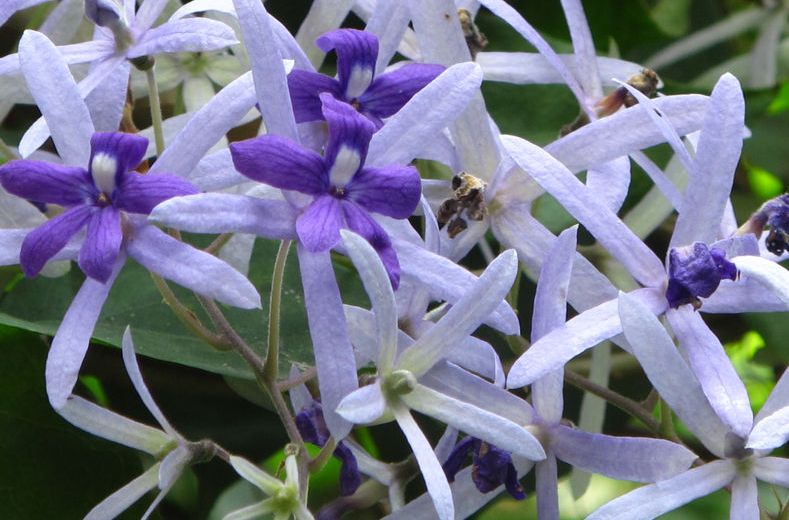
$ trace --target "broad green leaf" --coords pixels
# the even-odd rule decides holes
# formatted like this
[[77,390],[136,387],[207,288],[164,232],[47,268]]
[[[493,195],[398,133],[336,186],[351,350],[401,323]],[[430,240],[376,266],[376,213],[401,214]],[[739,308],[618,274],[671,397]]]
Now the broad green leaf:
[[[243,360],[235,352],[217,350],[192,335],[178,320],[163,302],[147,271],[130,259],[116,281],[94,332],[94,340],[119,347],[124,328],[130,324],[134,335],[135,344],[140,354],[229,376],[252,379],[253,375]],[[57,279],[38,278],[21,280],[0,301],[0,323],[52,336],[85,277],[78,269],[72,269],[68,275]],[[281,310],[281,366],[285,372],[291,363],[314,363],[296,256],[294,247],[287,263]],[[271,274],[278,244],[272,241],[258,240],[253,254],[249,278],[261,294],[264,310],[250,311],[223,306],[226,316],[244,339],[263,356],[265,349]],[[347,303],[369,305],[352,269],[338,261],[335,271]],[[171,284],[178,297],[209,325],[196,300],[189,292]]]
[[[92,507],[142,472],[140,459],[135,451],[109,442],[78,430],[55,414],[49,406],[44,387],[44,361],[46,354],[46,346],[37,335],[5,327],[0,327],[0,347],[3,353],[3,361],[0,365],[0,441],[3,459],[0,470],[0,518],[82,518]],[[148,502],[143,498],[139,505],[130,509],[125,518],[139,518]]]

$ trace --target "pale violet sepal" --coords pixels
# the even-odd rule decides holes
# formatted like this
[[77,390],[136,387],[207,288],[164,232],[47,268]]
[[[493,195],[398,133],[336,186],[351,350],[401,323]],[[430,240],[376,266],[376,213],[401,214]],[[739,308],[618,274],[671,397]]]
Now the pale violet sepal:
[[789,271],[777,264],[769,260],[756,256],[741,256],[731,259],[735,265],[740,273],[741,277],[753,279],[758,282],[767,290],[771,292],[782,301],[785,305],[789,305]]

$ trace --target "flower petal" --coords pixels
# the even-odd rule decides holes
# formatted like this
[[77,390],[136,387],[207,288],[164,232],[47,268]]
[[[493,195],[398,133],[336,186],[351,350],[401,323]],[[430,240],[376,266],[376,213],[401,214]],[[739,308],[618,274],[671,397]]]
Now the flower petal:
[[[664,142],[665,138],[655,126],[650,124],[649,116],[636,106],[635,109],[622,110],[608,117],[602,118],[589,124],[546,146],[545,150],[562,162],[572,172],[577,172],[645,148]],[[676,130],[679,135],[686,135],[699,129],[710,100],[705,96],[691,94],[667,96],[655,99],[653,103]]]
[[293,190],[312,195],[327,193],[329,188],[328,177],[323,158],[313,151],[303,148],[287,138],[275,135],[266,135],[230,144],[230,148],[235,168],[249,178],[281,189]]
[[420,376],[429,370],[442,356],[448,348],[475,330],[490,312],[497,307],[511,287],[517,268],[517,256],[513,250],[508,250],[497,257],[485,270],[479,278],[439,321],[416,341],[400,358],[397,364],[398,368],[412,371],[415,375]]
[[685,355],[693,372],[698,379],[707,398],[719,417],[741,438],[747,438],[753,424],[753,415],[745,385],[737,374],[720,341],[704,322],[698,313],[687,305],[675,310],[668,310],[666,317]]
[[336,98],[342,98],[340,85],[336,80],[325,75],[310,71],[296,69],[290,72],[287,77],[289,91],[296,122],[299,123],[323,120],[322,106],[319,95],[324,92],[330,93]]
[[[507,388],[519,388],[529,384],[548,373],[561,367],[568,361],[582,352],[606,340],[616,336],[622,332],[622,324],[618,315],[617,300],[609,300],[578,315],[533,343],[527,351],[516,360],[508,374]],[[639,300],[655,314],[661,314],[667,307],[663,293],[652,289],[640,289],[631,293],[631,298]]]
[[289,93],[287,75],[276,40],[271,37],[271,18],[262,3],[255,0],[234,0],[238,20],[254,79],[258,105],[268,133],[282,135],[292,139],[299,139]]
[[621,262],[636,279],[644,285],[653,287],[661,285],[665,279],[665,270],[662,263],[648,247],[630,231],[615,214],[560,163],[542,149],[520,138],[511,136],[503,136],[502,141],[515,162],[563,205],[567,210],[572,215],[589,230],[614,257]]
[[354,203],[349,201],[344,201],[341,206],[348,228],[365,238],[373,247],[378,254],[389,276],[390,281],[395,291],[399,287],[400,277],[400,267],[396,252],[392,246],[391,241],[386,231],[364,210]]
[[688,187],[684,193],[670,247],[675,247],[689,244],[695,241],[712,242],[718,238],[720,225],[731,188],[742,145],[742,134],[744,126],[744,103],[743,96],[739,83],[735,77],[727,73],[717,83],[711,95],[697,147],[694,172],[692,170]]
[[316,198],[303,212],[296,220],[296,228],[298,236],[301,242],[308,251],[315,252],[327,251],[336,245],[340,238],[340,231],[343,221],[342,205],[338,199],[330,195],[324,195]]
[[627,437],[616,437],[599,434],[588,433],[561,425],[556,425],[551,431],[551,450],[562,460],[574,466],[615,479],[642,482],[657,482],[687,470],[698,457],[685,447],[666,440],[658,439]]
[[164,172],[187,177],[211,147],[227,134],[255,104],[256,100],[253,81],[251,73],[246,73],[225,87],[208,103],[195,114],[167,147],[151,168],[150,173]]
[[161,463],[157,462],[142,474],[106,498],[98,504],[86,515],[84,520],[103,520],[109,518],[114,518],[118,516],[151,490],[157,487],[159,478],[159,468]]
[[386,407],[386,401],[381,391],[379,383],[374,383],[362,387],[345,396],[336,408],[336,413],[345,419],[355,424],[366,424],[374,422],[382,416]]
[[537,462],[535,466],[537,510],[538,518],[549,520],[556,520],[560,518],[559,507],[558,489],[557,460],[553,453],[548,452],[546,460]]
[[107,440],[157,456],[166,448],[172,444],[173,439],[162,431],[147,425],[139,423],[86,400],[78,396],[71,395],[67,399],[64,406],[57,411],[64,419],[82,430]]
[[348,99],[357,98],[366,90],[373,78],[378,51],[378,40],[373,34],[363,31],[352,29],[337,29],[324,34],[314,42],[324,52],[335,50],[337,57],[337,71],[339,83],[343,93]]
[[368,211],[399,219],[408,218],[415,210],[421,194],[421,183],[418,171],[412,166],[392,166],[381,168],[361,168],[346,187],[347,196]]
[[399,404],[392,407],[392,411],[401,429],[405,435],[417,461],[428,491],[433,503],[437,517],[441,520],[454,520],[454,507],[451,490],[441,465],[435,455],[429,442],[405,406]]
[[771,449],[779,447],[785,444],[789,438],[789,406],[786,406],[776,411],[771,414],[764,417],[756,424],[747,439],[746,447],[756,449]]
[[122,245],[123,235],[121,228],[121,217],[119,211],[112,207],[106,207],[93,212],[87,226],[87,234],[79,256],[79,263],[80,267],[86,275],[103,283],[107,282],[111,274]]
[[87,166],[89,157],[89,142],[94,130],[88,110],[79,92],[75,81],[57,49],[43,34],[28,30],[23,35],[19,43],[21,67],[27,81],[29,89],[48,125],[56,147],[65,164],[71,166]]
[[789,369],[784,371],[765,402],[756,416],[754,423],[758,423],[764,418],[785,407],[789,406]]
[[740,520],[758,520],[761,518],[758,498],[757,481],[754,475],[745,473],[736,475],[731,486],[731,497],[730,518]]
[[[545,452],[538,440],[522,426],[487,410],[443,394],[418,383],[413,391],[401,396],[401,400],[411,409],[432,417],[472,436],[488,442],[503,450],[534,460],[541,460],[545,458]],[[491,384],[478,379],[479,384],[467,389],[473,393],[478,386]]]
[[371,121],[357,112],[350,104],[336,100],[330,93],[321,93],[320,97],[323,115],[328,124],[329,134],[329,140],[326,146],[324,157],[326,164],[329,168],[332,185],[341,187],[346,185],[354,175],[365,162],[369,143],[375,128]]
[[159,204],[174,197],[197,194],[198,190],[191,182],[178,176],[162,174],[154,175],[141,175],[134,172],[128,172],[122,179],[115,196],[114,204],[117,208],[134,213],[149,214]]
[[683,422],[704,444],[711,451],[720,457],[725,451],[725,442],[730,430],[717,415],[704,394],[703,389],[678,352],[668,334],[652,312],[637,299],[622,293],[619,298],[619,312],[624,333],[648,378],[660,395]]
[[351,424],[339,416],[335,411],[341,400],[358,386],[353,350],[347,334],[347,327],[343,313],[342,302],[328,252],[312,253],[300,245],[298,249],[299,263],[310,331],[316,363],[320,391],[326,422],[336,441],[342,440],[350,430]]
[[285,201],[261,199],[254,197],[223,193],[202,193],[188,196],[172,198],[158,205],[151,213],[148,220],[184,231],[198,233],[221,233],[225,232],[252,233],[266,238],[279,239],[296,239],[296,214],[294,208]]
[[383,74],[376,78],[367,90],[359,99],[362,112],[369,112],[380,118],[390,117],[400,110],[412,97],[442,73],[446,69],[441,65],[412,63],[403,66],[393,71]]
[[165,432],[170,436],[174,438],[180,437],[161,411],[149,391],[140,372],[139,365],[136,358],[135,350],[129,325],[127,326],[123,334],[122,341],[122,355],[125,367],[135,389],[148,410],[154,417]]
[[[124,176],[139,165],[143,158],[148,145],[148,140],[140,135],[118,132],[93,133],[90,141],[91,145],[90,168],[91,174],[97,187],[108,194],[118,185],[122,182]],[[108,179],[102,179],[105,168]],[[112,188],[108,189],[104,185],[112,183]]]
[[748,279],[752,279],[760,283],[764,288],[772,293],[781,300],[784,304],[789,305],[789,271],[781,266],[781,265],[757,256],[742,256],[731,259],[741,274]]
[[377,363],[378,369],[383,373],[390,372],[397,349],[398,317],[394,294],[388,275],[377,253],[365,239],[354,233],[346,231],[341,231],[344,245],[349,257],[353,261],[370,299],[376,322],[380,356]]
[[734,465],[731,461],[725,461],[715,461],[705,464],[699,468],[692,469],[670,479],[642,487],[609,502],[588,516],[586,520],[650,520],[693,500],[711,493],[727,485],[734,479],[736,472]]
[[760,480],[783,487],[789,487],[789,459],[774,457],[763,457],[754,459],[753,468],[753,474]]
[[115,278],[123,265],[125,259],[122,255],[117,261],[109,280],[105,284],[87,277],[71,303],[53,339],[47,358],[45,370],[46,386],[50,404],[57,410],[64,406],[76,383],[79,371],[89,344],[95,326]]
[[137,227],[128,239],[127,246],[127,253],[143,266],[164,278],[171,280],[202,295],[233,306],[246,309],[261,308],[260,297],[255,288],[243,275],[218,258],[173,238],[152,225],[143,224]]
[[13,160],[0,167],[0,182],[5,190],[19,197],[36,202],[59,204],[65,206],[84,204],[95,192],[88,172],[83,167],[69,167],[41,161],[27,160]]
[[58,216],[44,223],[28,233],[23,242],[19,255],[19,261],[23,271],[28,277],[34,277],[39,273],[48,260],[52,259],[89,220],[95,209],[89,206],[82,205],[70,209]]
[[384,166],[394,164],[406,164],[423,151],[434,136],[461,114],[468,103],[477,93],[482,80],[482,72],[475,63],[462,63],[450,67],[410,99],[396,115],[391,118],[383,128],[374,135],[370,143],[367,166]]
[[222,22],[205,18],[189,18],[185,19],[173,20],[145,32],[142,36],[126,53],[127,58],[131,59],[143,56],[152,56],[162,53],[191,52],[201,52],[221,49],[238,43],[233,30]]

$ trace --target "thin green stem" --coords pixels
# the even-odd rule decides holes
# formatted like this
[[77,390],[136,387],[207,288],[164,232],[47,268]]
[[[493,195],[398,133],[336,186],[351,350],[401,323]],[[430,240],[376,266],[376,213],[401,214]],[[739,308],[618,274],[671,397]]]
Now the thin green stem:
[[234,233],[222,233],[203,250],[209,254],[216,255],[223,248],[234,235]]
[[287,379],[281,380],[277,382],[278,389],[282,392],[287,391],[297,386],[305,383],[316,377],[317,371],[315,367],[310,367],[296,376]]
[[161,157],[165,147],[162,123],[162,116],[161,105],[158,88],[155,75],[155,65],[145,70],[148,88],[152,123],[156,145],[157,157]]
[[188,330],[207,343],[219,350],[229,350],[231,347],[230,343],[224,338],[208,329],[193,312],[180,301],[164,279],[153,273],[150,273],[153,281],[165,302],[170,308],[179,320]]
[[267,356],[265,362],[264,375],[268,383],[273,384],[276,388],[276,381],[278,377],[279,350],[280,332],[280,313],[282,288],[284,276],[284,271],[291,244],[291,240],[283,240],[280,244],[275,261],[272,277],[272,284],[270,298],[268,329],[268,345]]
[[673,422],[673,418],[671,409],[663,399],[659,399],[660,409],[660,432],[662,437],[667,438],[676,438],[676,433]]
[[325,465],[330,459],[336,447],[336,442],[333,437],[330,437],[317,456],[309,462],[308,467],[311,474],[319,473]]

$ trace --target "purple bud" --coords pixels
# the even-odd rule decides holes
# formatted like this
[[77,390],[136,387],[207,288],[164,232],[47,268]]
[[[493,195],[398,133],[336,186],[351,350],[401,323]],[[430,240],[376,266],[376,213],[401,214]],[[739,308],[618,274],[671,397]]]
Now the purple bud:
[[690,303],[697,309],[701,304],[699,297],[710,297],[718,287],[722,279],[735,280],[737,275],[736,267],[725,258],[725,253],[716,249],[710,250],[706,244],[700,242],[696,242],[690,246],[681,247],[672,249],[669,254],[669,278],[666,296],[671,308],[677,308],[681,305]]
[[472,437],[466,437],[453,449],[443,467],[449,481],[453,482],[456,474],[460,469],[467,455],[472,452],[472,479],[477,489],[483,493],[489,492],[504,484],[508,492],[514,499],[521,500],[525,498],[525,493],[518,480],[517,473],[509,453],[493,445]]

